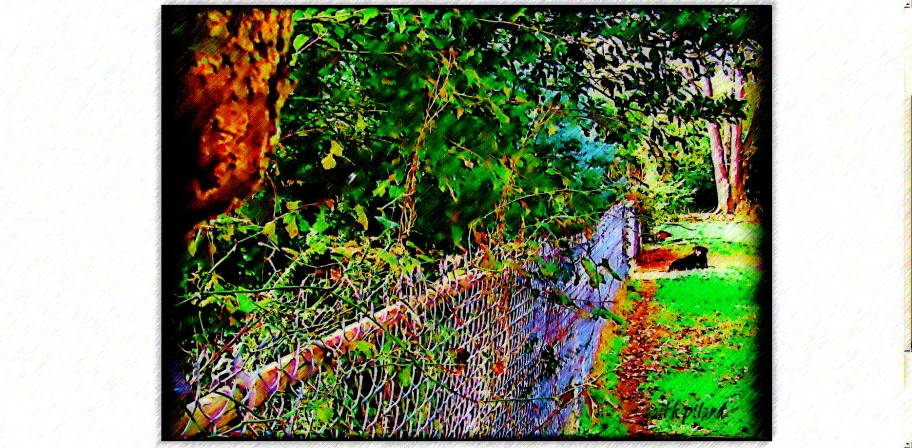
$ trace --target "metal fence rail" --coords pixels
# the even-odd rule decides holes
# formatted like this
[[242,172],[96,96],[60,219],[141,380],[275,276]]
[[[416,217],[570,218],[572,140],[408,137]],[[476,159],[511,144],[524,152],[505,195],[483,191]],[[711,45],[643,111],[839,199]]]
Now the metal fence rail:
[[[422,279],[406,276],[382,289],[383,307],[378,313],[338,313],[335,332],[315,340],[298,341],[296,350],[252,372],[238,372],[229,383],[191,402],[184,417],[172,427],[174,437],[189,437],[202,433],[235,436],[365,438],[507,438],[556,436],[575,432],[573,416],[581,410],[580,390],[592,367],[602,326],[611,324],[586,313],[596,306],[609,308],[623,285],[607,271],[599,287],[591,288],[580,262],[562,267],[579,274],[566,284],[557,284],[579,308],[558,305],[538,293],[547,286],[527,274],[508,269],[494,273],[477,268],[482,254],[470,251],[461,258],[448,257],[439,263],[440,281],[430,284]],[[623,279],[638,248],[637,220],[628,203],[617,203],[605,213],[590,238],[578,237],[573,250],[599,264],[604,260]],[[505,248],[489,249],[500,262],[513,255]],[[541,255],[548,260],[555,250],[546,244]]]

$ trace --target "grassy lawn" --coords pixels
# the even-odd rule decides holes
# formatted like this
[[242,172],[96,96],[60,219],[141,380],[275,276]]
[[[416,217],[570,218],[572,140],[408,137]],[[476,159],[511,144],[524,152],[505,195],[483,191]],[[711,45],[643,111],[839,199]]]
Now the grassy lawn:
[[[634,333],[616,330],[602,342],[599,362],[594,367],[593,376],[598,390],[591,401],[596,410],[591,418],[584,411],[581,420],[581,433],[593,436],[616,437],[635,435],[751,438],[760,436],[759,406],[755,373],[758,350],[756,342],[759,309],[756,296],[763,274],[759,247],[761,230],[756,224],[708,222],[686,224],[687,228],[671,225],[665,229],[674,235],[664,242],[645,250],[685,255],[695,244],[709,247],[709,269],[666,274],[661,266],[655,264],[650,268],[655,275],[638,279],[635,272],[628,284],[627,296],[617,304],[616,310],[627,319],[645,313]],[[631,395],[619,390],[616,372],[625,377],[641,378],[636,381],[637,396],[642,404],[634,409],[627,409],[618,397]],[[625,435],[620,422],[625,422],[630,432]],[[638,347],[626,347],[633,340],[639,340]],[[643,344],[644,336],[657,343]]]
[[755,418],[757,402],[754,368],[758,354],[756,344],[758,307],[756,295],[763,273],[759,268],[762,263],[759,251],[761,228],[755,224],[719,222],[706,222],[665,228],[674,236],[662,246],[683,246],[702,245],[709,248],[709,269],[684,273],[676,276],[656,279],[655,299],[658,310],[655,315],[655,323],[668,331],[661,344],[664,355],[661,368],[651,374],[643,387],[650,397],[652,422],[656,434],[729,437],[754,437],[759,435],[758,423]]
[[754,269],[730,267],[683,275],[678,278],[657,279],[656,301],[660,310],[655,316],[656,324],[666,328],[669,334],[661,343],[664,356],[662,368],[651,374],[643,387],[650,396],[653,425],[656,433],[668,434],[731,437],[756,437],[754,378],[752,369],[757,357],[755,341],[758,309],[753,295],[760,280],[760,272]]

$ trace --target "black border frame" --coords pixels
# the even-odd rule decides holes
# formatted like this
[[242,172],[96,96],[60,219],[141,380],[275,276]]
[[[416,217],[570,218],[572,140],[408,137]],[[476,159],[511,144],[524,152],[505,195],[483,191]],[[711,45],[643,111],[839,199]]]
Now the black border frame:
[[[755,367],[758,398],[755,416],[759,419],[760,438],[700,437],[681,438],[659,437],[601,438],[572,436],[556,437],[494,438],[364,438],[360,437],[346,438],[230,439],[221,441],[288,441],[295,440],[318,441],[670,441],[693,442],[710,440],[753,441],[772,441],[772,418],[773,378],[772,353],[773,347],[772,306],[773,254],[772,249],[773,219],[773,189],[772,148],[774,115],[773,62],[775,55],[772,38],[772,4],[737,5],[649,4],[644,3],[619,5],[526,4],[480,5],[415,4],[401,5],[371,4],[379,8],[404,6],[416,8],[443,8],[457,6],[462,9],[481,9],[522,7],[547,9],[564,8],[595,9],[626,9],[634,7],[711,9],[720,8],[741,8],[758,10],[761,19],[769,24],[763,37],[762,45],[768,50],[760,71],[765,81],[767,108],[762,117],[763,121],[758,146],[764,150],[757,153],[752,160],[759,172],[770,175],[754,184],[760,186],[761,220],[765,231],[761,247],[765,270],[757,294],[760,311],[758,322],[758,357]],[[174,14],[183,9],[215,9],[332,7],[336,8],[364,6],[355,4],[342,3],[336,4],[281,5],[263,4],[162,5],[161,9],[162,175],[162,262],[161,369],[162,373],[161,418],[162,441],[185,440],[170,438],[169,429],[174,420],[168,415],[175,415],[174,394],[168,391],[168,350],[169,340],[168,323],[174,316],[169,298],[176,295],[177,282],[173,270],[180,258],[174,243],[182,238],[177,229],[180,214],[173,205],[177,203],[175,187],[167,182],[178,169],[175,161],[181,159],[169,151],[177,137],[168,122],[169,110],[167,106],[175,94],[175,80],[165,75],[173,72],[178,52],[167,38],[166,24],[173,23]]]

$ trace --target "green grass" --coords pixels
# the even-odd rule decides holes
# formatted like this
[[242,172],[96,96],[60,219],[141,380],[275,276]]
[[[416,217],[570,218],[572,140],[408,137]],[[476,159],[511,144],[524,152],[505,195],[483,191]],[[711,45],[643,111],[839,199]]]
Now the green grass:
[[698,223],[666,224],[658,226],[656,232],[665,231],[672,234],[672,239],[678,239],[690,241],[702,241],[717,240],[732,244],[742,243],[747,244],[755,244],[764,231],[760,224],[735,222],[702,222]]
[[754,295],[762,273],[757,270],[749,268],[713,268],[691,272],[672,278],[657,279],[656,301],[669,313],[663,313],[662,317],[669,320],[658,321],[664,325],[683,325],[692,326],[699,318],[716,317],[707,321],[708,326],[719,320],[732,319],[739,319],[746,315],[757,311],[754,301]]
[[612,394],[618,383],[618,377],[614,372],[620,361],[621,350],[626,346],[626,338],[618,336],[612,339],[610,349],[599,354],[600,362],[593,368],[592,375],[597,378],[596,386],[588,389],[594,409],[590,409],[589,403],[584,401],[579,423],[579,435],[587,437],[618,438],[627,436],[627,430],[621,421],[621,415],[618,399]]
[[659,226],[656,231],[667,231],[673,236],[658,245],[661,247],[670,248],[681,245],[701,245],[707,247],[712,254],[725,255],[757,255],[759,251],[759,243],[765,231],[759,224],[730,222],[703,222],[705,223],[667,224]]
[[[690,272],[671,278],[657,279],[656,301],[660,308],[655,322],[667,328],[669,334],[662,346],[673,352],[662,358],[666,373],[652,375],[642,387],[650,393],[655,434],[667,435],[722,437],[754,437],[759,435],[756,416],[757,397],[752,370],[757,357],[756,336],[756,320],[759,309],[755,296],[762,273],[752,267],[729,267]],[[688,235],[693,243],[705,245],[722,253],[734,255],[748,255],[756,252],[759,233],[755,225],[729,223],[688,224],[695,229]],[[731,241],[717,239],[730,237]],[[676,352],[685,349],[685,355]]]
[[[663,328],[660,344],[660,368],[650,373],[640,386],[650,397],[650,421],[654,435],[678,437],[719,437],[748,438],[760,436],[759,420],[755,417],[760,412],[754,370],[758,354],[756,343],[758,307],[756,294],[764,273],[751,263],[759,262],[759,243],[763,230],[756,224],[710,222],[687,224],[687,231],[673,225],[669,229],[675,239],[659,246],[675,250],[699,244],[708,247],[717,258],[719,265],[704,270],[688,271],[653,280],[631,279],[627,280],[627,299],[617,311],[628,317],[649,282],[656,282],[654,324]],[[620,362],[620,353],[627,343],[625,335],[612,338],[610,350],[601,353],[592,373],[599,380],[589,392],[594,409],[585,403],[579,420],[581,436],[611,438],[627,436],[616,397],[617,377],[614,373]]]

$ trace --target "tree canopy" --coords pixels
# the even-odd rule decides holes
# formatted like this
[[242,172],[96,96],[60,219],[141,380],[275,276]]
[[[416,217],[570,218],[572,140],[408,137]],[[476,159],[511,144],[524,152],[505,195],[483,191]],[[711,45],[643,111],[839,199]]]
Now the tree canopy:
[[[611,164],[615,149],[586,156],[583,147],[593,140],[607,148],[621,148],[621,158],[655,161],[661,174],[678,173],[699,145],[698,119],[720,120],[745,117],[745,101],[726,96],[706,97],[693,93],[687,65],[699,64],[711,76],[725,57],[749,71],[756,67],[759,32],[751,9],[542,9],[312,8],[294,13],[293,74],[299,84],[285,105],[271,177],[273,181],[245,211],[254,216],[265,208],[271,213],[293,211],[285,226],[310,227],[322,218],[348,238],[362,234],[374,236],[387,232],[406,234],[423,247],[464,246],[470,231],[501,232],[506,236],[558,232],[563,220],[591,216],[630,188],[629,172]],[[336,213],[319,213],[320,205],[330,205]]]

